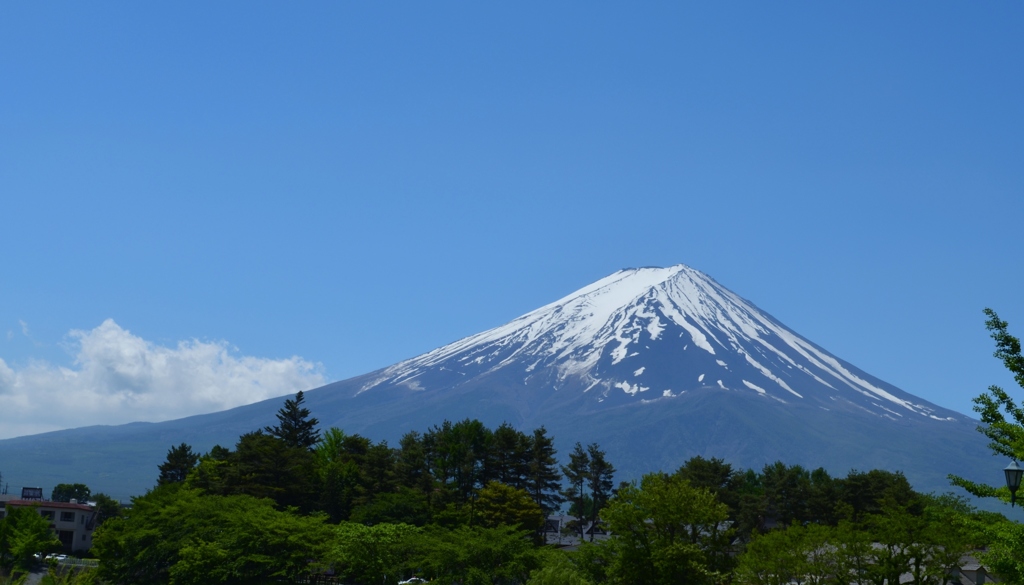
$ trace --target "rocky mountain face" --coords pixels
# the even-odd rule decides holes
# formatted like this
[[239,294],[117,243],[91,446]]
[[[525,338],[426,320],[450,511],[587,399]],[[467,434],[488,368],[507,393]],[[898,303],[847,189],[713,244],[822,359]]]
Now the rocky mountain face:
[[[672,470],[693,455],[722,458],[738,467],[759,467],[776,460],[824,468],[834,473],[879,468],[904,471],[918,489],[946,491],[948,473],[995,482],[1001,465],[990,456],[973,420],[909,394],[866,373],[815,345],[698,270],[681,266],[621,270],[559,300],[502,325],[375,372],[309,391],[306,402],[323,424],[394,443],[408,430],[423,430],[446,419],[477,418],[492,426],[506,421],[526,430],[545,425],[564,454],[575,441],[600,443],[625,480],[656,469]],[[231,445],[238,435],[270,423],[283,400],[271,400],[228,411],[162,423],[87,428],[0,441],[0,467],[9,478],[18,472],[85,482],[100,492],[107,481],[136,493],[152,485],[156,467],[170,445],[185,441],[204,451],[216,443]],[[78,453],[65,450],[72,443],[79,446]]]

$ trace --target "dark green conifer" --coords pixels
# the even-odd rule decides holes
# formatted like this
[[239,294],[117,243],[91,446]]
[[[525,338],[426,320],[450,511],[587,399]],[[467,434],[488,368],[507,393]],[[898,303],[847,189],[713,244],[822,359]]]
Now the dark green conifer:
[[561,477],[558,468],[553,440],[543,426],[534,430],[533,435],[528,439],[530,448],[525,488],[535,502],[539,505],[546,515],[552,513],[557,510],[564,500],[559,491]]
[[[562,492],[565,498],[578,513],[581,517],[586,501],[586,486],[590,468],[590,460],[587,452],[578,441],[570,455],[570,461],[568,465],[562,466],[562,472],[569,485]],[[581,540],[584,538],[582,518],[577,518],[573,525],[579,532]]]
[[[597,443],[593,443],[588,446],[588,453],[590,465],[586,479],[593,505],[591,511],[590,519],[592,528],[596,526],[601,509],[605,506],[612,495],[614,470],[614,466],[606,460],[604,451],[600,449]],[[594,535],[593,529],[590,536],[593,542]]]
[[183,482],[186,478],[191,470],[195,467],[199,460],[199,455],[193,452],[191,446],[183,442],[178,446],[169,449],[166,461],[162,464],[158,466],[160,473],[158,480],[158,485]]
[[285,405],[277,412],[278,425],[273,427],[268,426],[263,430],[269,435],[282,440],[289,446],[310,449],[319,441],[320,435],[317,427],[319,420],[310,417],[310,411],[302,406],[304,399],[303,391],[299,391],[296,395],[294,400],[289,399],[285,401]]

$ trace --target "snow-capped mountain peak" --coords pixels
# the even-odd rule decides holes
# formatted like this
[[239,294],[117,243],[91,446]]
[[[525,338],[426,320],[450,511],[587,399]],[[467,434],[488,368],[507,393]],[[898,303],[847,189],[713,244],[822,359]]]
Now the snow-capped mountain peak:
[[450,386],[498,374],[505,380],[521,378],[523,385],[548,386],[552,392],[578,391],[609,405],[632,400],[653,401],[669,399],[687,392],[726,390],[756,393],[771,400],[814,402],[823,408],[856,407],[889,418],[920,415],[942,420],[936,408],[860,371],[793,332],[749,302],[721,286],[706,274],[683,265],[624,269],[501,326],[468,337],[382,370],[362,387],[361,393],[383,384],[401,384],[416,391]]

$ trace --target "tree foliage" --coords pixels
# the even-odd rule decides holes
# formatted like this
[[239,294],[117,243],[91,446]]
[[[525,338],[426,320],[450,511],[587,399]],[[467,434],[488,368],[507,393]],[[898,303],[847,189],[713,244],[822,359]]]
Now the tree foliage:
[[886,498],[878,512],[864,517],[860,523],[844,520],[833,526],[821,524],[798,524],[754,536],[740,557],[734,580],[741,585],[783,585],[794,582],[812,585],[850,585],[854,584],[891,585],[909,581],[915,585],[944,585],[965,554],[987,542],[973,509],[962,500],[954,498],[916,496],[913,502],[903,504],[892,498]]
[[85,503],[91,498],[91,490],[85,484],[77,483],[72,484],[62,483],[56,485],[51,492],[51,501],[68,503],[73,499],[78,502]]
[[41,555],[60,550],[61,544],[50,528],[49,522],[40,515],[35,505],[28,507],[7,507],[5,516],[0,522],[0,568],[28,570],[33,563],[35,554]]
[[288,447],[310,449],[319,441],[318,420],[310,417],[310,411],[303,406],[304,398],[304,392],[298,391],[294,399],[286,399],[285,404],[277,413],[278,425],[264,427],[264,433],[283,441]]
[[158,466],[160,473],[158,479],[158,484],[161,485],[172,483],[177,483],[185,481],[191,471],[197,464],[199,460],[199,455],[193,452],[191,446],[183,442],[179,445],[169,449],[165,462]]
[[[974,410],[979,413],[982,424],[978,428],[989,440],[989,448],[994,453],[1015,461],[1024,460],[1024,410],[1006,390],[993,384],[987,391],[974,399]],[[980,558],[1004,580],[1013,583],[1024,583],[1024,534],[1024,530],[1019,523],[995,522],[988,525],[986,531],[991,541],[990,550]],[[1024,390],[1024,359],[1020,339],[1010,334],[1008,323],[1000,319],[994,310],[987,308],[983,310],[987,318],[985,324],[996,346],[994,355],[1009,371],[1020,388]],[[1011,501],[1011,493],[1006,486],[993,486],[974,482],[951,474],[950,482],[979,497],[995,497],[1007,502]]]
[[312,511],[315,507],[317,488],[313,453],[307,449],[288,445],[284,440],[256,431],[241,436],[234,451],[216,447],[200,461],[185,483],[190,488],[197,488],[214,495],[247,495],[257,498],[269,498],[276,502],[280,508],[295,507],[303,511]]
[[557,510],[563,501],[560,493],[561,481],[561,475],[558,468],[553,438],[548,435],[546,430],[543,426],[534,430],[531,438],[526,445],[529,450],[525,481],[525,488],[545,514],[550,514]]
[[592,583],[584,572],[565,553],[557,552],[548,556],[542,567],[532,572],[526,585],[588,585]]
[[120,517],[122,514],[122,507],[118,501],[103,493],[97,493],[91,497],[96,502],[97,522],[97,526],[112,518]]
[[[1015,530],[980,516],[962,501],[917,495],[901,474],[875,470],[834,478],[825,471],[777,462],[756,470],[736,470],[722,460],[694,457],[673,473],[652,473],[612,491],[614,468],[597,444],[576,444],[562,469],[566,484],[561,494],[553,439],[541,428],[526,434],[506,424],[494,429],[469,419],[403,435],[398,448],[335,428],[327,429],[312,447],[285,438],[278,428],[242,434],[233,450],[217,446],[191,464],[188,445],[171,448],[167,461],[185,459],[175,473],[186,473],[186,481],[166,480],[126,509],[98,494],[103,521],[94,538],[94,551],[102,561],[98,575],[111,584],[284,583],[332,566],[345,582],[391,584],[415,575],[440,583],[662,584],[683,582],[697,585],[731,581],[761,585],[781,585],[795,581],[815,585],[888,585],[901,575],[911,574],[916,585],[934,585],[958,563],[962,552],[1004,533],[1002,544],[993,545],[991,557],[1006,575],[1024,571],[1014,563]],[[568,555],[537,546],[545,517],[564,497],[579,518],[578,529],[599,520],[609,535]],[[14,522],[0,524],[0,559],[8,563],[27,549],[23,537],[12,538]],[[298,396],[292,407],[281,409],[307,419]],[[48,528],[37,533],[54,541]]]
[[578,532],[581,541],[584,537],[585,524],[582,519],[590,519],[594,514],[593,499],[588,496],[587,490],[591,467],[590,456],[588,452],[578,441],[569,456],[569,463],[560,467],[567,484],[561,494],[564,501],[570,504],[570,515],[577,517],[570,527]]
[[277,509],[273,501],[244,495],[223,496],[209,495],[176,484],[158,487],[144,496],[133,499],[132,508],[123,517],[110,520],[101,526],[95,534],[93,549],[101,561],[100,568],[101,577],[112,584],[136,585],[222,583],[261,583],[284,579],[294,579],[310,571],[309,560],[323,558],[327,545],[329,531],[321,516],[302,516]]
[[333,545],[327,557],[339,575],[351,582],[364,583],[394,584],[403,578],[411,575],[410,563],[416,551],[415,537],[419,535],[422,529],[403,523],[368,525],[356,523],[344,522],[335,527]]
[[[612,495],[613,481],[615,470],[614,466],[607,461],[605,452],[595,443],[588,445],[589,468],[587,474],[586,481],[591,501],[591,507],[589,519],[592,527],[596,527],[599,519],[599,514],[608,502]],[[594,530],[591,530],[591,542],[594,538]]]
[[725,523],[728,517],[728,510],[709,489],[693,487],[688,480],[659,473],[644,475],[639,484],[623,486],[600,514],[612,535],[604,545],[609,549],[608,576],[612,582],[644,584],[695,583],[713,583],[720,577],[728,562],[727,547],[730,535]]
[[534,546],[531,533],[512,526],[501,526],[490,528],[475,526],[462,526],[452,529],[430,526],[419,533],[415,543],[416,552],[412,562],[430,582],[442,584],[469,583],[483,585],[510,585],[525,582],[531,573],[542,565],[546,554]]
[[1005,582],[1017,584],[1024,583],[1024,557],[1021,553],[1024,549],[1024,525],[1014,522],[1001,522],[993,525],[989,528],[989,535],[991,539],[987,552],[983,558],[988,567]]
[[476,517],[480,525],[487,527],[497,527],[503,525],[516,526],[535,534],[543,526],[545,517],[541,508],[524,489],[511,486],[495,481],[491,481],[479,491],[476,503]]
[[[1016,461],[1024,461],[1024,409],[1001,387],[992,384],[986,392],[974,398],[974,410],[980,414],[982,424],[978,428],[989,440],[989,447],[994,453]],[[986,326],[996,344],[994,355],[1010,371],[1018,385],[1024,390],[1024,357],[1019,339],[1009,333],[1008,323],[1000,319],[993,309],[985,308],[984,312],[987,317]],[[952,483],[979,497],[997,497],[1005,501],[1010,501],[1010,491],[1004,486],[997,487],[976,483],[954,475],[949,475]]]

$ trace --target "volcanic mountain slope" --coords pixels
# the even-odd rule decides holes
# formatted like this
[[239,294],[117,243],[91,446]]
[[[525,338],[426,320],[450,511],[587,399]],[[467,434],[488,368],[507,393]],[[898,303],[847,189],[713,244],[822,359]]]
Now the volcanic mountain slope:
[[[990,457],[972,419],[926,402],[867,374],[813,344],[699,271],[681,266],[621,270],[566,297],[505,324],[375,372],[307,392],[307,403],[322,423],[393,443],[408,430],[423,430],[446,419],[477,418],[492,426],[507,421],[525,430],[546,425],[564,454],[576,441],[601,443],[624,480],[657,469],[671,470],[693,455],[723,458],[737,466],[758,468],[777,459],[844,474],[852,468],[903,470],[919,489],[944,490],[948,472],[982,480],[1000,464]],[[277,399],[214,414],[156,424],[73,430],[0,442],[0,469],[47,476],[60,470],[60,481],[71,481],[67,466],[42,469],[38,461],[75,461],[84,473],[116,479],[136,492],[152,483],[153,471],[171,444],[186,441],[203,450],[217,443],[231,445],[239,434],[269,424],[282,401]],[[145,475],[105,462],[128,440]],[[61,444],[88,445],[88,456],[60,452]]]
[[413,391],[450,390],[499,376],[509,383],[572,394],[586,410],[675,398],[685,393],[717,388],[750,392],[769,400],[843,410],[858,409],[892,420],[920,417],[952,421],[956,416],[864,374],[796,334],[699,271],[680,265],[672,267],[622,270],[564,298],[495,329],[477,334],[382,370],[360,386],[357,395],[382,387],[403,386]]

